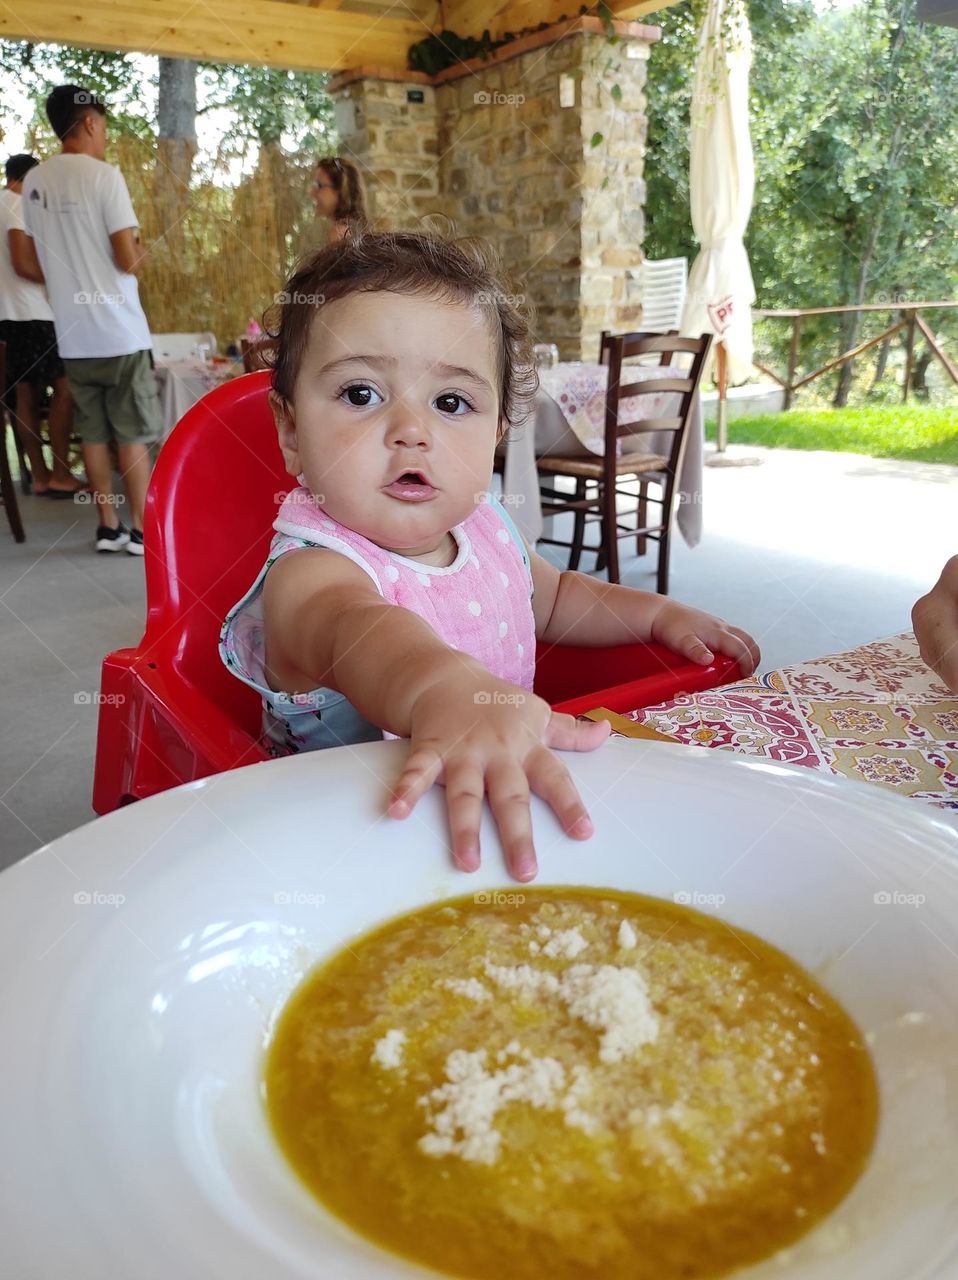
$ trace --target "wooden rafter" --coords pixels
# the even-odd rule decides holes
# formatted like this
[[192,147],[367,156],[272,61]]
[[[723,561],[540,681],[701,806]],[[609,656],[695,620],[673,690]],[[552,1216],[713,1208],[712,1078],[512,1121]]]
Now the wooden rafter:
[[[499,38],[507,31],[514,32],[546,22],[557,22],[563,17],[571,19],[578,16],[580,4],[572,0],[454,0],[442,0],[441,9],[443,26],[459,35],[479,37],[484,29],[488,29],[493,40]],[[674,4],[678,0],[605,0],[612,18],[624,21],[637,21]]]
[[84,5],[78,0],[5,0],[0,7],[0,37],[233,63],[247,63],[305,70],[347,70],[360,63],[370,62],[402,72],[406,67],[408,47],[426,34],[422,23],[414,18],[380,17],[284,3],[279,0],[100,0]]

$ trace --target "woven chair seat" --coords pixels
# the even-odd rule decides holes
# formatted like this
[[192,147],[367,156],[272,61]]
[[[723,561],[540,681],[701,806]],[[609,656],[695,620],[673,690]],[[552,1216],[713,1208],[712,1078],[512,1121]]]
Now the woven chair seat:
[[[541,472],[581,477],[600,480],[604,473],[604,463],[600,457],[590,458],[545,455],[536,459],[537,469]],[[622,475],[660,471],[667,467],[668,459],[661,455],[636,452],[623,454],[616,460],[616,475]]]

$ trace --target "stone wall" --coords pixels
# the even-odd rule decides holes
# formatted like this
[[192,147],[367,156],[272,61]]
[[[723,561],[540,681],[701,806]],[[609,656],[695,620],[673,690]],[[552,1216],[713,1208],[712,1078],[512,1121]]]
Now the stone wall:
[[[650,45],[659,30],[635,24],[616,23],[619,41],[610,44],[596,19],[584,18],[512,43],[487,62],[461,65],[430,78],[412,73],[400,83],[365,69],[339,76],[333,84],[342,150],[359,161],[368,177],[372,215],[379,226],[414,227],[424,214],[441,213],[453,218],[460,233],[488,237],[502,253],[516,292],[526,295],[537,311],[537,339],[557,343],[563,359],[596,359],[600,330],[634,328],[640,314],[627,273],[641,262],[644,225],[645,75]],[[590,145],[596,132],[605,138],[597,147]]]

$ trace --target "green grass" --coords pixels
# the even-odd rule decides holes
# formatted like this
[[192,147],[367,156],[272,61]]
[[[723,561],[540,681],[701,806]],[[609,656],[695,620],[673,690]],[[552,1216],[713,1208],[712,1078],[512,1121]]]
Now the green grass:
[[[804,450],[818,450],[860,453],[868,456],[958,465],[958,408],[934,408],[912,405],[839,410],[791,410],[784,413],[737,418],[729,422],[729,442]],[[706,439],[715,440],[715,422],[710,420],[706,425]]]

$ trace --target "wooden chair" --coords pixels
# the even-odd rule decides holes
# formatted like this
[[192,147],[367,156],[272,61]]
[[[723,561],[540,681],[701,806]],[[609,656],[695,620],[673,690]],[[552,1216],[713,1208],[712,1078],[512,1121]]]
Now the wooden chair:
[[[607,565],[609,582],[619,582],[618,543],[622,537],[635,536],[640,555],[648,538],[658,542],[657,589],[661,595],[668,592],[670,541],[676,485],[685,454],[688,426],[711,343],[711,334],[691,339],[672,334],[660,336],[607,335],[609,374],[606,408],[604,454],[600,457],[543,456],[536,460],[540,478],[564,476],[575,479],[575,493],[570,495],[540,482],[543,516],[574,513],[574,530],[571,542],[543,537],[540,542],[570,548],[569,569],[577,569],[583,549],[586,523],[600,522],[599,569]],[[620,402],[627,398],[665,392],[676,393],[681,398],[675,416],[620,422]],[[659,353],[662,365],[670,364],[677,353],[692,356],[691,367],[680,376],[674,374],[628,383],[629,367],[622,368],[624,359]],[[637,437],[651,433],[668,433],[672,441],[666,454],[639,450]],[[623,525],[617,507],[620,496],[635,501],[635,526]],[[648,524],[648,504],[661,508],[657,522]],[[631,447],[617,457],[617,441],[626,437]],[[654,497],[640,487],[643,482],[656,485],[660,496]],[[640,481],[639,493],[621,486],[624,480]]]
[[273,368],[269,358],[270,354],[278,348],[278,340],[270,338],[264,338],[253,341],[243,338],[241,342],[241,350],[244,372],[248,373]]
[[[0,399],[0,496],[14,540],[19,543],[25,542],[25,533],[20,513],[17,495],[10,468],[7,444],[7,410],[5,404]],[[0,342],[0,387],[6,387],[5,343]]]
[[[611,339],[616,336],[621,337],[627,341],[660,336],[660,331],[656,330],[635,331],[614,336],[610,330],[602,330],[600,337],[599,363],[605,365],[609,363]],[[638,521],[644,524],[647,517],[648,480],[639,480]],[[637,362],[641,364],[666,366],[670,363],[671,353],[666,351],[656,361],[655,354]],[[637,555],[642,556],[646,554],[647,540],[644,535],[638,535],[636,539]],[[605,558],[600,551],[597,567],[601,568]],[[668,331],[669,335],[677,335],[679,331],[673,328]]]

